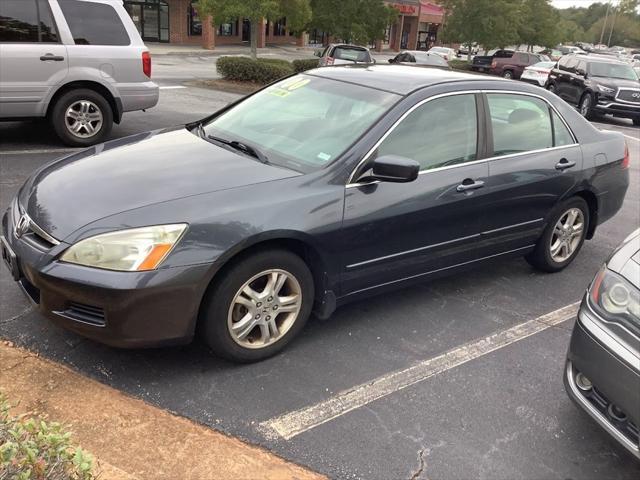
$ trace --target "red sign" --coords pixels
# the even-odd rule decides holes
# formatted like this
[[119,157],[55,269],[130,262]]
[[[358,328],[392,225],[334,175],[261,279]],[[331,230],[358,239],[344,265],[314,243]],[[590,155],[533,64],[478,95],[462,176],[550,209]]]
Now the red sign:
[[393,7],[398,10],[401,14],[408,15],[412,15],[416,13],[416,7],[412,5],[398,4],[393,4]]

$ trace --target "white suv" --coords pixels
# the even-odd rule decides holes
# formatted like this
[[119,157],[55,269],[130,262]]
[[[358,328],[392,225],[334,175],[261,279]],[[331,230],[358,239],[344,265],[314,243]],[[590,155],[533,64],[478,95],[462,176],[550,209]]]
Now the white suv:
[[134,24],[124,8],[122,0],[0,0],[0,120],[47,117],[63,143],[74,146],[88,146],[102,141],[111,130],[113,122],[119,123],[124,112],[146,109],[156,105],[159,97],[158,86],[151,81],[151,57]]

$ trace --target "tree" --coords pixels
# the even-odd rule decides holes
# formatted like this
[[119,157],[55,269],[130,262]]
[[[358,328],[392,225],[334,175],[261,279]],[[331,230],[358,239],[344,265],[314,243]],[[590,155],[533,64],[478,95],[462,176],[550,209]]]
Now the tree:
[[443,33],[445,41],[467,44],[476,42],[483,46],[485,50],[506,46],[518,41],[518,31],[521,19],[520,0],[443,0],[442,4],[446,12]]
[[528,50],[532,50],[534,45],[546,46],[550,47],[556,44],[559,36],[558,25],[558,12],[550,5],[549,0],[523,0],[521,10],[521,20],[518,31],[519,43],[527,44]]
[[262,25],[262,19],[273,20],[287,16],[288,28],[293,31],[301,31],[310,20],[311,14],[309,0],[198,0],[197,8],[202,18],[211,15],[216,23],[228,22],[240,18],[245,18],[250,21],[251,29],[251,54],[253,59],[257,58],[257,41]]
[[[607,41],[611,32],[611,45],[617,45],[629,47],[636,47],[640,46],[640,21],[628,15],[619,14],[616,18],[614,27],[612,33],[610,30],[612,23],[611,17],[608,21],[605,36],[605,41]],[[593,24],[586,34],[589,41],[596,42],[599,40],[605,19],[602,18]]]
[[312,12],[312,19],[310,27],[319,29],[330,35],[349,43],[367,44],[376,40],[383,38],[387,27],[398,14],[397,10],[384,4],[382,0],[311,0]]

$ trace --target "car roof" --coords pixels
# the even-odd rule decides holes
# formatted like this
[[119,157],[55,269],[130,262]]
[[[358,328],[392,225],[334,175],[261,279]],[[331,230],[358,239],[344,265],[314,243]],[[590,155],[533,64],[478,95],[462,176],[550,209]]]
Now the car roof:
[[622,64],[627,63],[621,60],[616,57],[611,56],[594,54],[588,55],[580,55],[579,58],[585,60],[593,62],[603,63]]
[[[476,74],[440,69],[417,68],[413,66],[397,65],[351,65],[326,67],[310,70],[304,73],[315,76],[347,82],[402,95],[406,95],[420,88],[442,83],[457,81],[488,81],[490,77]],[[493,81],[508,84],[512,83],[499,79],[493,79]]]
[[330,44],[330,47],[339,47],[355,49],[359,49],[365,51],[366,51],[370,50],[366,47],[358,45],[342,43],[336,43],[334,44]]

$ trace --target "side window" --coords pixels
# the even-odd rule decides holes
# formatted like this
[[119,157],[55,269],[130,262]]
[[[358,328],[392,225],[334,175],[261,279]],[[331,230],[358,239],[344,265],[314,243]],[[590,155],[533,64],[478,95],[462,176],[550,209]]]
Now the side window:
[[2,0],[0,3],[0,42],[13,43],[58,43],[58,37],[54,22],[48,4],[47,0]]
[[557,64],[559,69],[565,71],[567,70],[568,57],[563,57],[565,56],[561,57]]
[[548,105],[541,99],[522,95],[510,94],[487,94],[493,133],[494,155],[497,156],[524,152],[553,147],[553,140],[551,122]]
[[554,146],[562,146],[571,145],[575,143],[574,139],[572,135],[562,120],[555,111],[551,110],[552,117],[554,133]]
[[130,45],[130,40],[119,16],[111,5],[92,2],[80,2],[73,0],[59,0],[59,4],[63,12],[76,45],[98,45],[121,46]]
[[382,143],[378,148],[377,155],[398,155],[415,160],[420,164],[421,170],[426,170],[476,160],[477,140],[478,136],[475,96],[468,94],[445,97],[433,100],[422,105],[408,115]]

